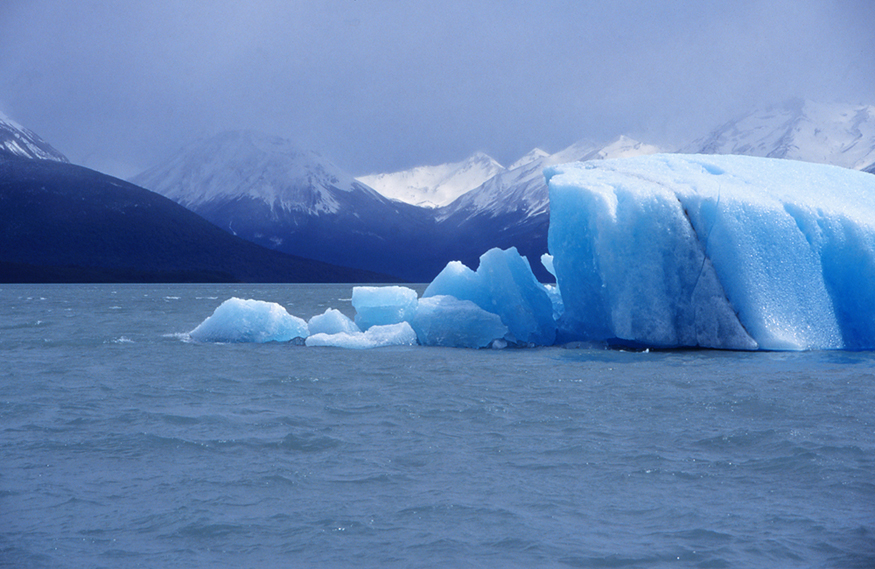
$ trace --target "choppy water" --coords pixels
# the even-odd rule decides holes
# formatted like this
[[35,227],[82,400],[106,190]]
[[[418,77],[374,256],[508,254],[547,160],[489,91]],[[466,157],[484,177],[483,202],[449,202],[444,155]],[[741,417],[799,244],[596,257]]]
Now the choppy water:
[[276,301],[304,319],[334,306],[351,314],[349,286],[104,285],[100,286],[2,286],[0,296],[0,566],[22,568],[151,567],[874,567],[875,559],[875,353],[735,353],[700,351],[644,353],[554,348],[500,351],[410,347],[357,351],[272,344],[208,345],[184,342],[178,334],[191,330],[230,295]]

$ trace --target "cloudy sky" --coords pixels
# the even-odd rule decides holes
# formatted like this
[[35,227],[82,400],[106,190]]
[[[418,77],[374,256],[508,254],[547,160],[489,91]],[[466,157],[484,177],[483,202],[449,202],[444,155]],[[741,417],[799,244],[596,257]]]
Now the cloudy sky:
[[74,162],[125,178],[164,160],[186,143],[230,129],[248,128],[282,136],[321,153],[354,175],[460,160],[482,150],[506,165],[536,146],[553,153],[582,138],[605,141],[622,134],[661,144],[683,144],[749,109],[795,97],[875,105],[875,3],[870,0],[689,0],[655,1],[473,0],[410,1],[346,0],[245,2],[210,0],[143,2],[72,0],[1,0],[0,5],[0,110],[52,143]]

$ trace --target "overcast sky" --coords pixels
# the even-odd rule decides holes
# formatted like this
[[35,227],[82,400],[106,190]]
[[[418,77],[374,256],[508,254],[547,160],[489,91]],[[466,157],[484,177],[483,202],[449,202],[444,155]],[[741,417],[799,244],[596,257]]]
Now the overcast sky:
[[0,0],[0,111],[35,131],[76,163],[126,178],[167,158],[186,143],[230,129],[248,128],[282,136],[321,153],[354,175],[460,160],[479,150],[508,165],[535,146],[553,153],[582,138],[605,141],[624,133],[651,143],[683,144],[750,108],[795,97],[875,105],[875,2],[868,0],[815,1],[799,0],[534,1],[496,0],[385,1],[367,0],[273,1],[70,1]]

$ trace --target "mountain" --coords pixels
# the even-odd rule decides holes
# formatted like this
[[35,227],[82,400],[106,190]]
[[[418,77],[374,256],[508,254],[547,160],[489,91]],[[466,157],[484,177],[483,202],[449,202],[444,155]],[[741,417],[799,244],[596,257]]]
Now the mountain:
[[491,247],[517,247],[520,253],[528,258],[537,277],[543,280],[551,278],[539,261],[541,255],[547,251],[547,234],[549,222],[549,198],[547,186],[542,172],[546,166],[569,162],[622,157],[657,153],[659,148],[622,136],[607,145],[601,145],[586,141],[580,141],[550,156],[537,148],[517,162],[518,166],[505,170],[436,212],[439,225],[448,248],[456,253],[459,259],[470,266],[476,266],[480,255]]
[[340,265],[380,272],[413,282],[431,280],[444,265],[433,243],[434,217],[428,210],[388,199],[334,165],[317,153],[299,149],[290,141],[253,132],[225,132],[185,148],[169,161],[144,172],[130,181],[172,199],[231,233],[278,251]]
[[827,104],[797,99],[763,109],[756,110],[718,127],[708,135],[693,142],[679,151],[686,153],[721,154],[738,154],[789,159],[835,165],[853,169],[866,169],[875,164],[875,107],[865,105]]
[[499,163],[484,153],[477,153],[463,161],[432,166],[422,166],[398,172],[361,176],[358,180],[374,189],[384,196],[396,200],[419,206],[432,208],[447,205],[460,196],[477,187],[505,169]]
[[133,184],[78,166],[55,160],[41,160],[8,155],[0,156],[0,282],[382,282],[387,276],[329,265],[272,251],[231,235],[170,200]]
[[66,157],[33,132],[27,129],[0,112],[0,156],[19,156],[29,158],[51,160],[62,162],[69,162]]

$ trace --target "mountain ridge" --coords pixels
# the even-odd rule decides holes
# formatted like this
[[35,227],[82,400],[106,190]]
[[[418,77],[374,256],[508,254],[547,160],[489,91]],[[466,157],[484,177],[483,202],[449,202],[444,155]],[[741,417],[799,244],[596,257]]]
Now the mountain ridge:
[[10,118],[0,111],[0,155],[17,156],[35,159],[51,160],[68,163],[69,159],[36,134]]
[[0,158],[0,281],[10,282],[385,282],[394,278],[282,254],[230,235],[173,201],[125,181],[79,166],[63,162],[5,155]]

